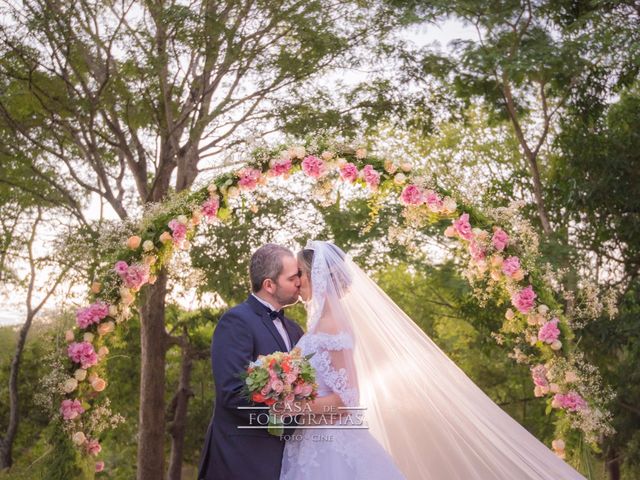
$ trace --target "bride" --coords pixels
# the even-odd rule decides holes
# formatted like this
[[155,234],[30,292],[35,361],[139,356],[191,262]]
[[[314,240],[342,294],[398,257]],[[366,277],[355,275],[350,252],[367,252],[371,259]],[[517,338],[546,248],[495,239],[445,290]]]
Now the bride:
[[581,475],[559,458],[494,403],[441,351],[383,291],[336,246],[328,242],[312,241],[297,255],[302,273],[300,294],[308,309],[307,332],[298,343],[304,354],[314,353],[310,361],[316,370],[319,397],[308,406],[312,413],[286,444],[282,464],[281,479],[395,479],[399,478],[444,480],[461,479],[583,479]]

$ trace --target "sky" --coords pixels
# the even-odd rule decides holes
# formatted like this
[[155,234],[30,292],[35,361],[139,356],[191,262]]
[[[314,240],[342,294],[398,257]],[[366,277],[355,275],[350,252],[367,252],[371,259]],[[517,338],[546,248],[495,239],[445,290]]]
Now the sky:
[[[409,29],[402,33],[403,38],[412,42],[419,47],[431,44],[438,43],[443,50],[447,50],[447,46],[453,39],[475,39],[476,32],[472,27],[463,25],[462,23],[456,20],[445,20],[438,25],[418,26]],[[26,314],[26,310],[18,304],[12,305],[15,302],[10,302],[0,296],[0,326],[6,325],[19,324],[23,322]],[[87,210],[87,218],[92,219],[98,219],[100,215],[100,200],[95,194]],[[109,206],[105,206],[104,216],[109,219],[117,219],[115,213],[111,210]],[[50,302],[55,302],[55,298],[51,298]]]

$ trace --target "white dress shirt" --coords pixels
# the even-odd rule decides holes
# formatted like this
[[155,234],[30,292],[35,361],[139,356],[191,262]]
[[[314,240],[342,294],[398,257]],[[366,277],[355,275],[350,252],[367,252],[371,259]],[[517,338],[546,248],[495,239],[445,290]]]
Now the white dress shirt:
[[[291,345],[289,337],[280,318],[275,317],[273,320],[274,323],[283,340],[284,341],[288,351],[292,350],[291,349]],[[252,293],[251,295],[256,298],[259,302],[273,311],[277,310],[270,304],[256,295]]]

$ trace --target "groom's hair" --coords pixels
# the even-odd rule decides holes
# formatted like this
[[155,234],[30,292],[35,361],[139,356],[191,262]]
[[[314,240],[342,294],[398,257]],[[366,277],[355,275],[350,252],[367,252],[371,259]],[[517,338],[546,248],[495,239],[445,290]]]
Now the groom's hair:
[[282,271],[283,267],[282,257],[287,256],[293,256],[293,253],[288,249],[280,245],[274,244],[265,244],[254,252],[251,258],[249,269],[252,291],[257,292],[261,290],[264,280],[271,279],[275,281]]

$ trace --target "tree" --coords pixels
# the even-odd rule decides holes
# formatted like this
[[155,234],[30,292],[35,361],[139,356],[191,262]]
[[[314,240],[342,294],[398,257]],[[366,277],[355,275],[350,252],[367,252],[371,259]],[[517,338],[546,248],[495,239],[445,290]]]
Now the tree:
[[[43,211],[42,207],[35,207],[35,216],[25,215],[28,227],[26,240],[16,235],[6,249],[13,249],[26,250],[26,263],[28,270],[25,277],[22,276],[23,272],[12,272],[13,282],[6,282],[5,286],[9,283],[14,283],[16,287],[26,289],[26,318],[19,331],[14,353],[11,362],[9,380],[9,422],[5,433],[0,439],[0,470],[11,467],[13,462],[12,453],[12,447],[18,431],[20,406],[18,386],[21,361],[28,333],[36,316],[58,288],[72,267],[71,259],[67,258],[65,264],[50,277],[43,287],[42,273],[51,268],[52,263],[57,267],[62,262],[51,262],[51,258],[39,256],[35,251],[39,228],[42,228],[43,218]],[[37,292],[42,293],[42,298],[34,298]],[[15,251],[12,256],[15,262]]]
[[[82,210],[81,200],[73,196],[49,171],[42,169],[38,160],[39,151],[33,150],[27,152],[14,142],[10,127],[0,118],[0,239],[0,277],[1,293],[6,296],[19,292],[24,293],[25,320],[20,329],[11,362],[8,381],[9,411],[9,421],[5,432],[0,439],[0,470],[11,466],[13,462],[13,445],[19,429],[21,408],[19,394],[20,368],[27,338],[35,318],[42,310],[63,282],[71,280],[67,275],[72,267],[72,255],[61,254],[59,242],[51,242],[52,252],[41,252],[47,231],[55,230],[59,235],[64,235],[65,229],[69,227],[62,212],[69,214],[79,222],[86,224]],[[9,107],[19,115],[23,106],[19,98]],[[48,218],[55,218],[58,214],[63,221],[49,221]]]
[[[630,285],[640,274],[640,217],[638,213],[640,209],[640,141],[634,133],[640,120],[640,84],[636,83],[632,88],[620,90],[618,101],[605,106],[596,101],[588,105],[574,105],[569,116],[563,122],[563,129],[557,140],[561,155],[554,159],[551,179],[554,186],[549,192],[557,202],[555,210],[560,211],[560,205],[565,206],[563,222],[576,224],[575,232],[582,253],[587,252],[597,257],[594,274],[600,281],[623,286]],[[607,266],[614,269],[616,275],[608,279]]]
[[390,1],[391,5],[404,10],[406,22],[410,24],[447,16],[462,20],[477,31],[477,40],[456,40],[453,59],[428,49],[405,55],[409,77],[426,89],[432,89],[433,81],[451,83],[455,96],[467,102],[480,97],[491,108],[495,119],[505,119],[510,123],[517,138],[532,181],[531,194],[535,201],[539,224],[547,237],[559,227],[551,223],[544,193],[546,168],[549,164],[549,149],[568,101],[590,83],[591,77],[603,75],[612,83],[631,81],[637,73],[637,54],[633,46],[638,40],[637,26],[640,13],[635,2],[532,2],[528,0],[509,1],[489,4],[466,0],[451,2]]
[[198,310],[193,312],[178,314],[171,321],[172,332],[181,330],[182,334],[176,342],[181,351],[177,388],[168,406],[167,415],[169,419],[168,430],[172,440],[170,459],[168,473],[168,478],[172,480],[180,480],[182,473],[182,467],[185,459],[188,422],[188,403],[195,394],[192,388],[192,374],[197,361],[210,358],[211,327],[216,324],[221,313],[217,311],[205,310]]
[[582,257],[581,268],[599,283],[620,292],[619,312],[609,315],[597,315],[582,331],[586,351],[603,372],[607,372],[606,377],[616,392],[616,399],[612,407],[617,435],[605,442],[605,456],[610,479],[618,480],[626,469],[633,471],[639,463],[638,427],[640,423],[640,413],[632,401],[638,395],[635,368],[639,360],[637,331],[639,327],[637,313],[639,308],[638,281],[640,274],[640,176],[640,145],[636,132],[640,116],[640,97],[637,83],[629,88],[621,88],[616,102],[606,102],[607,88],[590,89],[590,102],[580,101],[573,102],[557,141],[561,154],[554,158],[549,194],[553,201],[550,205],[554,216],[573,226],[577,254]]

